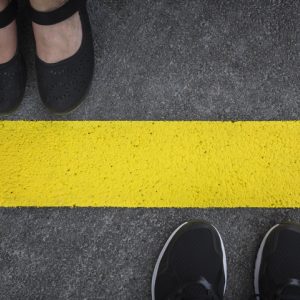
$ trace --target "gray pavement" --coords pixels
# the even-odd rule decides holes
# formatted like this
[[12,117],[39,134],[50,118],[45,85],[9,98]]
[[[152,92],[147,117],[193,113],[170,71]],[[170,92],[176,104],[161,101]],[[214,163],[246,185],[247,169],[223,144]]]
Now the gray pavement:
[[252,284],[253,270],[256,252],[262,237],[270,227],[279,222],[295,221],[300,222],[300,211],[291,209],[287,210],[265,209],[106,209],[0,209],[0,300],[21,299],[81,299],[141,300],[150,299],[150,287],[152,272],[158,255],[164,243],[175,228],[186,220],[197,219],[209,221],[216,225],[223,236],[228,258],[229,279],[226,299],[235,299],[246,300],[253,293]]
[[[52,120],[274,120],[300,120],[300,79],[299,75],[300,59],[300,2],[296,0],[141,0],[94,0],[89,3],[95,39],[96,55],[96,66],[95,79],[89,97],[81,107],[71,114],[64,116],[51,115],[42,105],[37,94],[33,64],[32,36],[28,22],[22,20],[22,47],[28,62],[29,77],[25,100],[17,113],[1,119]],[[255,254],[261,238],[271,225],[284,221],[300,221],[300,210],[269,209],[98,209],[0,209],[0,300],[52,299],[102,299],[115,300],[150,299],[150,288],[151,274],[159,251],[170,233],[185,220],[199,218],[214,223],[220,230],[224,238],[229,260],[229,281],[227,299],[245,300],[252,292],[252,277]]]

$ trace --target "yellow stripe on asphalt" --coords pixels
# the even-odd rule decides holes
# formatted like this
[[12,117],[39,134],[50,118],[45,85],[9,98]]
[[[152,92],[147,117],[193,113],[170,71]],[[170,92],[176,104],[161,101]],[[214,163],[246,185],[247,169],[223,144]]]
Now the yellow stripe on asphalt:
[[187,121],[180,122],[114,121],[90,121],[60,122],[40,121],[36,122],[24,121],[0,121],[0,207],[28,206],[47,207],[76,206],[111,207],[300,207],[300,122],[217,122]]

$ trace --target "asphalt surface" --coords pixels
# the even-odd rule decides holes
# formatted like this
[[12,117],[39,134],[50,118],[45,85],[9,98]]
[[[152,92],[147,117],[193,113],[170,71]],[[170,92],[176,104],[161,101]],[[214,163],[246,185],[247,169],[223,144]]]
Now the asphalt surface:
[[[300,120],[300,79],[299,75],[300,59],[300,2],[296,0],[247,0],[242,1],[192,0],[137,0],[103,1],[95,0],[89,2],[96,47],[96,67],[94,83],[88,98],[79,109],[66,116],[54,116],[41,105],[36,88],[34,68],[34,54],[32,36],[27,20],[21,21],[22,47],[28,63],[29,79],[25,99],[19,110],[12,115],[0,119],[23,120],[237,120]],[[0,209],[0,300],[31,299],[110,299],[115,300],[150,299],[150,285],[152,271],[161,248],[171,232],[184,221],[197,218],[211,222],[217,226],[224,238],[229,264],[229,279],[226,299],[237,299],[244,300],[253,293],[252,282],[255,254],[261,239],[270,226],[283,221],[300,221],[300,210],[268,209],[88,209]]]
[[296,221],[300,222],[300,210],[250,209],[109,209],[88,209],[0,209],[0,247],[1,251],[0,262],[0,299],[122,299],[150,299],[150,288],[152,272],[158,255],[168,237],[176,227],[187,220],[198,219],[212,222],[219,230],[223,237],[228,257],[229,279],[226,299],[247,299],[253,292],[252,283],[254,263],[257,249],[263,236],[269,228],[278,222]]

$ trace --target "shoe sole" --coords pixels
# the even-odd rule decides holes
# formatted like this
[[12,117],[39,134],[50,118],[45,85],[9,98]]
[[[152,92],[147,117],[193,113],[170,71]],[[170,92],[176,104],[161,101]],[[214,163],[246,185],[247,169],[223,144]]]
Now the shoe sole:
[[[186,225],[190,223],[188,222],[184,222],[186,223],[181,224],[171,235],[165,244],[159,255],[158,259],[155,266],[152,278],[151,290],[152,296],[152,300],[155,300],[155,293],[154,295],[155,288],[155,284],[157,276],[159,266],[163,256],[164,255],[167,248],[173,238],[180,229]],[[222,293],[225,294],[225,292],[227,284],[227,262],[225,249],[223,241],[221,236],[218,230],[213,225],[209,224],[210,225],[215,229],[218,234],[221,244],[222,253],[223,259],[223,266],[225,278],[224,292]]]
[[[255,264],[254,277],[254,285],[255,295],[260,295],[259,288],[259,276],[260,268],[262,260],[263,251],[266,243],[269,236],[280,224],[276,224],[278,225],[273,226],[266,234],[263,239],[260,245],[257,255]],[[260,300],[260,297],[258,296],[256,298],[256,300]]]

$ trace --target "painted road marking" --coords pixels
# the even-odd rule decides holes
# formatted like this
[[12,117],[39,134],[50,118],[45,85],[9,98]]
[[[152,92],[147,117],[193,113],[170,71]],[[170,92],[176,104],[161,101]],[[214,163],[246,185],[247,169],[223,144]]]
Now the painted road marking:
[[184,122],[110,121],[39,122],[21,121],[0,121],[0,207],[29,206],[47,207],[68,206],[78,206],[151,207],[300,207],[300,122],[210,122],[188,121]]

